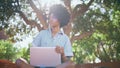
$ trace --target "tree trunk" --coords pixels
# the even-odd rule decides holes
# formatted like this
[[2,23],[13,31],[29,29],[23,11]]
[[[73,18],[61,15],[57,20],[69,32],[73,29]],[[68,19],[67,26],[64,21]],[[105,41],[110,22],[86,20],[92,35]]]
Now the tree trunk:
[[8,36],[6,35],[4,30],[1,30],[0,33],[0,40],[4,40],[8,39]]

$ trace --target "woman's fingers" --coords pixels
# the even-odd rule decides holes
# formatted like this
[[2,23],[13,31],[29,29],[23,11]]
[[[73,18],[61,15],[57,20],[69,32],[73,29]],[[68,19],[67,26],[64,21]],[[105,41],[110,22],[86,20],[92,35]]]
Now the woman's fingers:
[[64,48],[59,46],[55,46],[57,47],[55,49],[57,53],[63,54],[64,52]]
[[57,53],[60,53],[60,46],[56,46],[55,50],[56,50]]
[[62,46],[60,50],[61,54],[65,53],[64,52],[64,48]]

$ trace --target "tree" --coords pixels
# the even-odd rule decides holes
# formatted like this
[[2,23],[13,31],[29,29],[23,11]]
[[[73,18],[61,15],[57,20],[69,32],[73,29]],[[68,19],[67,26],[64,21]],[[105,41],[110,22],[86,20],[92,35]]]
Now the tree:
[[6,36],[3,29],[8,27],[8,22],[7,21],[11,16],[15,14],[15,12],[17,12],[20,8],[18,0],[0,0],[0,32],[1,36],[0,34],[0,39],[6,39],[9,37],[7,36]]
[[0,3],[0,25],[1,23],[0,27],[0,31],[2,28],[7,28],[8,27],[8,23],[6,22],[10,17],[11,16],[15,14],[16,11],[17,13],[19,9],[20,11],[19,1],[17,0],[1,0]]
[[[75,51],[77,54],[74,56],[77,57],[76,55],[80,56],[84,54],[82,54],[78,55],[81,52],[85,52],[85,56],[84,57],[86,58],[94,61],[95,60],[95,56],[99,58],[103,61],[112,61],[117,57],[119,58],[120,49],[119,48],[119,34],[120,32],[119,27],[120,29],[119,18],[120,8],[118,7],[120,2],[119,0],[84,0],[80,0],[81,3],[80,4],[76,4],[75,7],[71,5],[73,1],[74,0],[61,0],[61,1],[67,8],[71,15],[71,19],[69,24],[63,28],[65,32],[70,38],[72,43],[73,43],[73,47],[76,46]],[[21,34],[21,36],[24,32],[26,34],[30,33],[31,29],[36,27],[39,31],[48,27],[47,24],[47,10],[46,6],[43,7],[39,6],[39,8],[36,6],[35,1],[32,0],[27,0],[29,1],[20,0],[22,1],[18,1],[22,4],[21,6],[21,10],[18,11],[16,15],[21,17],[24,21],[24,22],[20,20],[21,21],[16,21],[18,22],[17,25],[11,25],[9,22],[9,28],[5,29],[6,33],[9,34],[9,37],[13,37],[16,33],[17,32]],[[77,46],[78,47],[83,47],[83,49],[80,48],[81,50],[76,51]],[[92,58],[87,58],[88,56],[86,55],[92,56]],[[33,14],[34,18],[35,19],[30,18]],[[12,19],[14,17],[12,16],[8,19]],[[84,48],[89,51],[83,51]],[[87,48],[87,45],[89,45],[89,47],[90,49]],[[36,0],[36,2],[40,3],[39,2],[40,1]],[[85,62],[82,60],[80,60],[80,62]],[[113,55],[116,57],[111,57]],[[26,26],[30,25],[29,26],[29,27]],[[91,50],[91,49],[93,48],[93,50]],[[27,12],[24,11],[26,10]],[[111,51],[113,50],[114,52]],[[78,59],[80,58],[79,56]],[[38,4],[40,5],[42,4]],[[29,9],[29,13],[28,11]],[[78,51],[79,53],[77,53]],[[37,15],[34,15],[35,14]],[[82,46],[83,45],[85,46]]]
[[[119,58],[120,56],[119,57],[120,52],[119,45],[120,40],[119,42],[120,36],[119,37],[120,30],[119,32],[120,26],[119,22],[119,17],[120,13],[119,15],[120,8],[116,7],[120,5],[118,0],[114,1],[108,1],[104,0],[102,1],[104,2],[100,1],[95,2],[100,5],[104,10],[102,10],[102,13],[98,7],[96,10],[88,12],[86,15],[86,17],[79,17],[82,18],[83,22],[87,22],[87,20],[91,21],[96,22],[94,26],[95,29],[93,34],[89,37],[87,37],[81,40],[77,40],[75,44],[73,44],[75,55],[76,57],[73,59],[77,61],[77,63],[82,63],[87,61],[84,60],[89,60],[90,63],[92,59],[92,62],[95,62],[95,57],[100,58],[98,59],[102,62],[107,62],[118,61],[120,60]],[[94,20],[90,19],[91,18],[92,18],[93,15]],[[76,28],[81,29],[79,26]],[[80,22],[79,24],[84,24]],[[102,2],[103,4],[101,4]],[[92,16],[91,15],[92,12]],[[83,26],[84,28],[84,25]],[[78,45],[80,46],[77,46]]]
[[[31,26],[32,28],[33,26],[38,28],[39,31],[43,29],[46,29],[47,28],[47,24],[45,19],[46,15],[45,17],[46,13],[45,15],[45,9],[38,9],[35,4],[32,0],[27,0],[29,1],[25,3],[28,3],[34,12],[36,13],[37,17],[37,18],[40,22],[40,24],[35,21],[36,20],[32,21],[34,20],[29,20],[25,14],[23,13],[25,12],[19,11],[18,12],[25,22],[26,24]],[[76,6],[73,10],[71,7],[71,0],[62,0],[66,7],[67,7],[71,14],[71,19],[70,24],[67,25],[69,26],[64,27],[64,30],[67,35],[70,36],[70,34],[70,33],[72,30],[72,26],[70,25],[74,22],[72,22],[75,18],[76,17],[81,15],[85,13],[86,12],[93,1],[94,0],[91,0],[88,4],[84,5],[86,4],[82,5],[78,4],[80,5],[76,5]],[[72,36],[71,34],[72,38],[72,42],[73,41],[77,38],[75,36],[74,38],[74,33]],[[85,34],[83,32],[83,36],[84,35],[89,34],[88,35],[92,33],[90,32],[91,33],[86,33],[85,31]],[[81,8],[83,9],[80,10],[76,10],[80,8]],[[76,36],[78,37],[81,38],[82,36],[82,35],[79,37],[80,36]],[[39,26],[42,25],[43,25],[43,27]],[[70,30],[67,29],[68,27],[69,29]],[[21,0],[20,2],[22,2]]]

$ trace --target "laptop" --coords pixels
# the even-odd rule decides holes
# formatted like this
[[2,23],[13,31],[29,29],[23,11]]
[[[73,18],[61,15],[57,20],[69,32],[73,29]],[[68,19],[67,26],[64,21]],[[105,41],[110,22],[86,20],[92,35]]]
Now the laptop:
[[55,67],[60,64],[61,64],[61,55],[55,52],[55,47],[30,47],[30,63],[32,66],[39,67]]

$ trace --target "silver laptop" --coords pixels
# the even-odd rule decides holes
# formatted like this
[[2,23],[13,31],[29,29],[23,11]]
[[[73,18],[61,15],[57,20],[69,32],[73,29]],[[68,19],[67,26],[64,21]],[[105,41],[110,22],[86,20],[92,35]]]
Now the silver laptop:
[[30,64],[33,66],[44,67],[42,66],[47,67],[55,67],[60,64],[61,64],[61,55],[55,52],[55,47],[30,47]]

